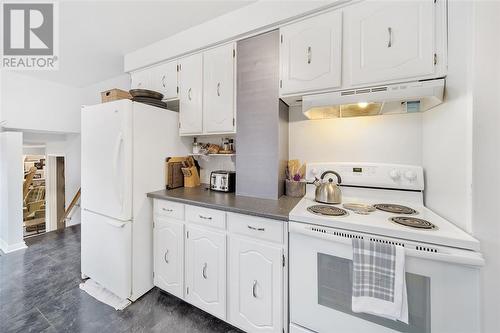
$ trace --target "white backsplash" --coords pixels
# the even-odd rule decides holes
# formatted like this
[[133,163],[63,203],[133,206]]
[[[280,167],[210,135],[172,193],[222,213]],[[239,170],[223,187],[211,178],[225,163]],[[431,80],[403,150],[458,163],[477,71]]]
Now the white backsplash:
[[[210,175],[212,171],[218,170],[235,171],[235,166],[236,156],[198,156],[194,158],[199,162],[201,168],[200,173],[200,179],[201,183],[209,184],[210,180]],[[223,135],[221,136],[198,136],[197,138],[199,143],[209,143],[221,145],[223,138],[229,137],[234,139],[234,137],[230,135]],[[236,146],[236,142],[234,142],[235,148]]]
[[235,171],[235,156],[209,156],[207,157],[198,157],[196,158],[199,163],[201,168],[200,173],[200,179],[201,183],[209,184],[210,180],[210,175],[212,171],[219,170]]

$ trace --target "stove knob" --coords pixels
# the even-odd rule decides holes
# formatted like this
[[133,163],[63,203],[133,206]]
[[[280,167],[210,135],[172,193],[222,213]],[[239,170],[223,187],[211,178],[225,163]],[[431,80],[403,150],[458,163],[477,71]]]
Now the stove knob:
[[404,177],[411,182],[415,180],[416,180],[417,176],[415,172],[411,170],[409,170],[405,172]]
[[396,169],[394,169],[390,171],[389,175],[392,180],[396,181],[400,179],[401,175],[400,171]]

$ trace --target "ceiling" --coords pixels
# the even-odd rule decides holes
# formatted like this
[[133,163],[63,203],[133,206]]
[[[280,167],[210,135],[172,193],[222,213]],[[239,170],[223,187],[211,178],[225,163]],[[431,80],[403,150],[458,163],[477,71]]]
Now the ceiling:
[[123,73],[123,57],[126,53],[130,52],[214,18],[247,5],[255,1],[74,1],[62,1],[59,8],[60,26],[60,56],[59,71],[36,71],[23,73],[39,78],[77,87],[82,87],[114,77]]

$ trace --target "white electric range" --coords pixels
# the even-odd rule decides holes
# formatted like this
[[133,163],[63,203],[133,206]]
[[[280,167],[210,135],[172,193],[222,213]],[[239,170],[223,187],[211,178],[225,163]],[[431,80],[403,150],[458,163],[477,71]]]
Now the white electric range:
[[[313,163],[307,165],[306,179],[313,179],[329,169],[341,175],[342,204],[326,205],[314,201],[315,185],[308,185],[307,194],[290,213],[290,332],[343,332],[479,332],[479,269],[484,263],[477,240],[462,230],[424,206],[424,170],[418,166],[365,163]],[[351,312],[352,266],[352,238],[362,238],[377,242],[391,243],[405,247],[406,261],[405,265],[409,310],[409,325],[366,314],[359,314]],[[364,211],[346,209],[344,204],[362,204]]]

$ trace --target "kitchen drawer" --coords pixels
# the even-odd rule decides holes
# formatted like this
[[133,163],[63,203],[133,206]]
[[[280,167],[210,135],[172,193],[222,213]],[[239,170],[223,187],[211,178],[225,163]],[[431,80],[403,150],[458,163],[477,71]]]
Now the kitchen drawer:
[[195,206],[186,205],[186,221],[197,223],[203,225],[220,229],[226,229],[226,212],[223,211],[206,208]]
[[179,203],[165,200],[161,200],[155,199],[154,202],[154,209],[155,215],[163,217],[167,217],[182,220],[184,219],[184,204]]
[[258,238],[264,240],[279,243],[283,243],[283,233],[284,223],[280,221],[272,220],[259,217],[245,215],[233,213],[228,213],[228,230],[233,233],[244,235],[254,238]]

